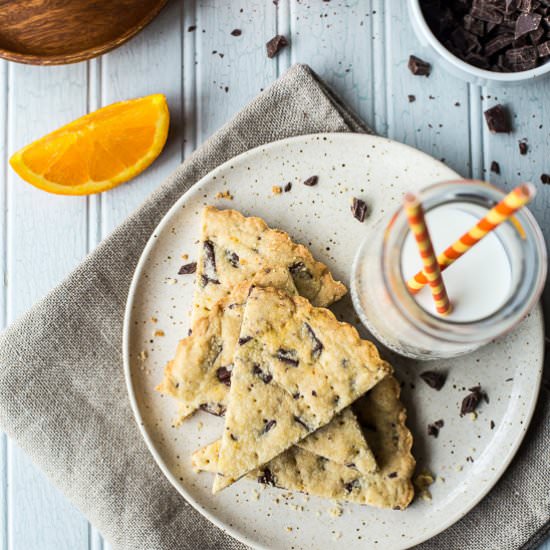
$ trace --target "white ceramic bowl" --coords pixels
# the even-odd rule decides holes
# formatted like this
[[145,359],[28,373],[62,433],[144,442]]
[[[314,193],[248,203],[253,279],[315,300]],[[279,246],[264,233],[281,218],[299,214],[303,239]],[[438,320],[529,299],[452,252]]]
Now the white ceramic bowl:
[[419,0],[408,0],[410,17],[417,36],[424,47],[429,47],[436,52],[446,68],[454,75],[478,85],[485,86],[519,84],[547,76],[550,72],[550,62],[545,63],[533,69],[519,72],[501,73],[478,68],[463,61],[450,52],[436,37],[430,29],[423,15]]

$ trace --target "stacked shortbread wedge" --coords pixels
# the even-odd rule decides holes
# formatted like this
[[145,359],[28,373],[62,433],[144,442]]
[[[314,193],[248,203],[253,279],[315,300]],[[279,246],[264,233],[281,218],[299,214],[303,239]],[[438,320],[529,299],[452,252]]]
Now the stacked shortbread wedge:
[[217,492],[246,476],[282,488],[338,500],[345,500],[396,509],[406,508],[413,496],[411,480],[415,462],[411,454],[412,437],[405,425],[406,412],[399,400],[399,388],[389,364],[382,360],[373,344],[360,338],[353,326],[338,321],[326,307],[346,294],[345,285],[335,281],[325,265],[315,260],[307,248],[293,242],[286,232],[270,229],[261,219],[207,206],[204,211],[191,332],[180,342],[174,359],[169,362],[158,390],[175,398],[181,407],[176,423],[180,423],[199,408],[226,417],[221,439],[193,453],[194,469],[215,473],[213,492]]

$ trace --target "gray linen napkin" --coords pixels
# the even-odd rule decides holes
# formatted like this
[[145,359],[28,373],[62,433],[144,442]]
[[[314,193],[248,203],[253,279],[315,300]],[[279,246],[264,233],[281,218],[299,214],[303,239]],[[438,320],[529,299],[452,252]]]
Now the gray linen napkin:
[[[222,549],[246,548],[212,525],[183,500],[158,469],[141,438],[130,409],[123,378],[121,348],[123,311],[134,267],[151,232],[174,201],[197,180],[229,158],[264,143],[296,135],[320,132],[370,131],[325,87],[308,67],[296,65],[187,159],[174,174],[62,283],[0,337],[0,426],[46,473],[74,504],[93,522],[117,550]],[[467,517],[424,547],[476,549],[526,547],[540,539],[548,525],[550,409],[546,398],[541,402],[533,428],[517,459],[497,488]]]

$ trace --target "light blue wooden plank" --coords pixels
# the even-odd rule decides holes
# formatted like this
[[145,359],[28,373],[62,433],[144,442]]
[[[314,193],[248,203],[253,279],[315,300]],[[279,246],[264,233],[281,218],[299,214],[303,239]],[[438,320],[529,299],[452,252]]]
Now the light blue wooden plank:
[[[7,211],[6,207],[7,151],[8,129],[7,123],[8,101],[8,63],[0,60],[0,129],[0,171],[3,180],[0,186],[0,226],[1,230],[0,243],[1,250],[0,255],[1,260],[0,267],[1,281],[0,301],[0,323],[2,330],[5,326],[6,312],[6,293],[5,274],[6,240],[5,227]],[[7,437],[3,432],[0,436],[0,548],[4,549],[8,547],[8,479],[7,456]]]
[[[23,182],[9,169],[7,180],[8,213],[7,234],[8,243],[7,264],[8,295],[7,304],[7,321],[11,322],[68,273],[86,253],[86,203],[84,199],[49,195]],[[9,549],[88,549],[87,523],[82,517],[47,480],[18,447],[9,442],[7,452],[8,478],[8,517]],[[66,67],[43,68],[9,64],[9,88],[8,153],[86,112],[86,79],[85,64]]]
[[153,22],[139,35],[120,48],[102,57],[102,71],[101,82],[103,103],[108,104],[117,101],[157,93],[163,93],[167,96],[171,117],[171,126],[167,145],[159,158],[144,173],[133,180],[103,194],[101,207],[103,236],[108,233],[130,214],[168,176],[181,161],[182,141],[181,91],[182,57],[181,32],[182,18],[182,2],[169,2],[167,6]]
[[374,66],[380,71],[380,82],[384,82],[384,67],[380,63],[379,52],[383,15],[379,10],[383,10],[383,2],[376,2],[376,10],[371,1],[360,0],[348,1],[303,3],[296,0],[292,0],[292,61],[307,63],[332,87],[336,90],[346,103],[372,125],[384,130],[383,117],[375,118],[375,105],[380,107],[380,102],[376,100],[376,93],[382,91],[376,85],[374,75]]
[[[470,142],[469,90],[465,82],[451,75],[437,62],[434,52],[422,48],[411,28],[408,12],[403,2],[386,2],[386,42],[389,125],[388,133],[390,137],[418,148],[445,162],[460,173],[470,174]],[[433,69],[429,78],[412,75],[407,66],[409,54],[414,54],[432,63]],[[408,95],[412,95],[417,99],[413,102],[409,102]]]
[[[102,233],[101,220],[102,194],[96,194],[91,196],[87,197],[87,249],[90,253],[100,242]],[[103,106],[101,94],[101,57],[90,60],[87,64],[87,108],[88,112],[94,111]],[[104,550],[104,542],[101,535],[94,526],[88,523],[88,546],[89,550]]]
[[[550,242],[550,210],[548,206],[550,195],[550,187],[541,183],[540,177],[542,173],[550,173],[550,163],[548,152],[550,125],[550,112],[547,106],[550,101],[550,93],[547,82],[532,83],[516,88],[487,88],[483,90],[483,106],[484,110],[498,103],[505,105],[509,109],[513,123],[513,131],[509,134],[491,134],[484,123],[483,136],[484,140],[486,179],[508,190],[522,181],[531,181],[535,183],[538,192],[535,200],[529,207],[536,217],[542,227],[547,243]],[[518,140],[527,139],[528,152],[526,156],[519,155]],[[499,162],[500,175],[490,172],[491,161]]]
[[[210,136],[275,79],[277,74],[277,61],[268,59],[265,52],[265,43],[276,34],[276,8],[272,3],[261,0],[237,0],[230,2],[222,0],[203,0],[197,2],[196,12],[198,25],[196,38],[197,72],[197,135],[199,144]],[[237,37],[229,34],[235,29],[240,29],[243,33]]]

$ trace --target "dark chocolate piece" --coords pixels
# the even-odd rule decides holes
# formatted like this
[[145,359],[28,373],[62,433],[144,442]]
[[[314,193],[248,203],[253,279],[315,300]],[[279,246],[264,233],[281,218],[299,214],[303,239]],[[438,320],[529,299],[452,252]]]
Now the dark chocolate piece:
[[257,376],[266,384],[270,383],[273,378],[272,375],[263,371],[258,364],[254,364],[253,367],[253,373]]
[[542,175],[541,173],[540,179],[543,184],[550,184],[550,175],[545,173],[543,173]]
[[353,215],[359,222],[364,222],[365,218],[367,214],[367,205],[362,199],[353,198],[353,201],[351,209]]
[[238,255],[234,252],[230,251],[226,251],[226,257],[229,263],[235,268],[241,267],[240,266],[240,259]]
[[537,30],[540,26],[542,18],[542,15],[534,13],[523,13],[518,16],[516,21],[515,28],[515,32],[514,36],[516,40],[522,36]]
[[203,403],[198,407],[202,410],[216,416],[222,416],[226,413],[226,409],[222,404],[218,403]]
[[303,183],[304,185],[309,186],[313,186],[317,185],[318,181],[318,176],[315,176],[315,175],[306,179]]
[[233,365],[229,365],[228,367],[224,366],[219,367],[216,372],[217,377],[219,381],[229,387],[231,386],[231,377]]
[[344,484],[344,489],[345,489],[347,493],[351,493],[353,489],[358,489],[362,486],[359,479],[355,479],[351,481]]
[[182,266],[181,266],[178,272],[179,275],[190,274],[192,274],[196,272],[197,264],[196,262],[191,262]]
[[288,41],[285,36],[281,35],[277,35],[266,43],[266,49],[268,58],[272,58],[278,54],[284,47],[288,46]]
[[307,424],[299,417],[295,415],[293,417],[295,421],[308,431],[308,432],[311,431]]
[[481,386],[476,386],[469,389],[470,393],[463,399],[461,406],[460,416],[464,416],[466,414],[474,412],[482,398],[489,404],[489,400],[488,396],[484,390],[482,390]]
[[262,434],[264,434],[268,432],[277,424],[276,420],[273,419],[268,421],[266,420],[264,420],[265,423],[262,432]]
[[288,267],[289,271],[293,277],[296,277],[304,279],[311,279],[312,277],[311,273],[308,270],[304,262],[297,262],[292,264]]
[[242,34],[242,30],[238,29],[234,29],[230,34],[235,37],[241,36]]
[[242,346],[252,340],[254,338],[251,336],[243,336],[245,337],[240,337],[238,340],[238,344]]
[[491,172],[492,172],[498,175],[500,174],[500,166],[498,162],[492,160],[490,168]]
[[289,182],[284,186],[284,189],[283,187],[284,192],[289,192],[292,188],[292,184],[293,183]]
[[515,72],[529,70],[537,66],[538,55],[536,46],[524,46],[507,50],[505,54],[505,63]]
[[266,467],[262,470],[262,475],[258,477],[258,482],[266,485],[270,485],[275,486],[275,478],[274,478],[270,469]]
[[442,373],[431,371],[426,371],[422,373],[421,372],[420,376],[430,387],[438,391],[442,388],[444,384],[446,379],[446,375]]
[[511,130],[511,125],[509,119],[508,113],[503,105],[499,104],[485,111],[484,114],[488,128],[493,133],[509,133]]
[[415,102],[416,100],[416,96],[412,94],[410,94],[409,93],[408,98],[409,103]]
[[215,253],[214,245],[211,241],[207,240],[203,243],[204,251],[204,272],[202,275],[202,281],[205,287],[207,283],[220,284],[217,275]]
[[431,72],[431,65],[427,62],[413,55],[410,55],[408,63],[408,67],[412,74],[416,76],[424,76],[428,77]]
[[526,155],[528,151],[528,145],[526,141],[520,141],[518,142],[520,155]]
[[397,477],[398,476],[397,472],[391,472],[388,474],[388,478],[392,479]]
[[318,359],[322,352],[324,348],[323,344],[318,338],[312,328],[308,323],[303,323],[309,336],[313,343],[312,348],[311,355],[312,359]]
[[276,357],[282,362],[291,366],[296,367],[299,365],[299,361],[297,357],[297,352],[294,350],[287,350],[280,347],[277,351]]

